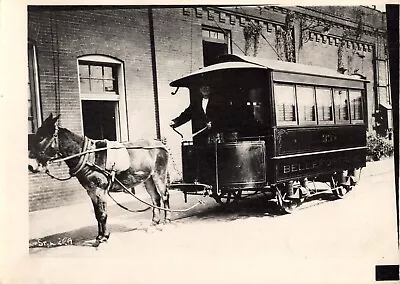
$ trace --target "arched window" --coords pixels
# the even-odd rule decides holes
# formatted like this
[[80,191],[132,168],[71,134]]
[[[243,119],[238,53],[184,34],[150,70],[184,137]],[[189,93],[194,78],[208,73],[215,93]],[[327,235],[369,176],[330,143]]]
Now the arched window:
[[118,141],[128,140],[127,133],[126,104],[124,85],[123,62],[110,57],[98,55],[89,55],[78,58],[79,85],[82,110],[84,136],[85,135],[93,139],[99,139],[120,140]]

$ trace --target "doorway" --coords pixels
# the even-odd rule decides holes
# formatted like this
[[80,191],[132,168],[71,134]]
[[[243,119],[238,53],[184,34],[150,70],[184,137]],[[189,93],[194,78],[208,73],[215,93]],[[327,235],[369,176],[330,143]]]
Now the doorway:
[[207,41],[203,40],[203,54],[204,66],[208,66],[212,64],[214,59],[221,55],[229,54],[228,53],[228,48],[227,44],[224,44]]
[[202,38],[203,60],[204,66],[208,66],[214,63],[214,61],[218,56],[227,54],[231,53],[230,42],[230,32],[226,30],[218,29],[211,27],[202,27]]
[[84,135],[92,139],[100,140],[102,139],[106,139],[114,141],[117,140],[116,123],[117,103],[112,101],[101,101],[83,100],[82,103],[83,125],[84,127]]

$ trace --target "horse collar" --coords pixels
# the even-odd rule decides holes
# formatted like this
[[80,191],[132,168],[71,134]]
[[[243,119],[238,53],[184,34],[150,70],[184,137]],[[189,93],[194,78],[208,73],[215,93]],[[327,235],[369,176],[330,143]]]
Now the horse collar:
[[[86,163],[88,159],[89,153],[88,153],[81,155],[77,164],[75,167],[70,169],[70,175],[72,176],[76,176],[82,170]],[[82,150],[82,152],[86,152],[88,150],[89,146],[89,144],[92,144],[90,140],[90,139],[85,136],[84,137],[84,142]]]

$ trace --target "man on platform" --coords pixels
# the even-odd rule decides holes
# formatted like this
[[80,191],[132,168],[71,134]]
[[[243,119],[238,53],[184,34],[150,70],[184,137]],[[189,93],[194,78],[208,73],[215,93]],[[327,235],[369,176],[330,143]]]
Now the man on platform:
[[204,129],[204,130],[194,137],[194,140],[206,142],[207,138],[206,129],[211,129],[211,122],[210,115],[212,112],[212,106],[210,103],[210,97],[211,89],[208,85],[204,85],[199,88],[199,94],[193,94],[190,105],[177,117],[171,121],[170,126],[173,128],[179,127],[190,120],[192,120],[193,133],[196,133],[201,130]]

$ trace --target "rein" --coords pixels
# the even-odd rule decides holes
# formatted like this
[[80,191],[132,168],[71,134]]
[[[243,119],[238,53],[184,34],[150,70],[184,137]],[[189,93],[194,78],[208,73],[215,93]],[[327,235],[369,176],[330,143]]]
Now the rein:
[[[149,208],[151,207],[157,209],[170,212],[186,212],[192,209],[201,204],[205,204],[204,201],[200,200],[198,200],[198,202],[190,207],[185,209],[168,209],[157,206],[156,206],[141,199],[134,194],[125,187],[119,180],[115,178],[115,181],[119,183],[124,189],[125,192],[129,194],[135,198],[139,201],[149,206]],[[113,201],[117,203],[117,205],[118,205],[124,209],[129,211],[132,212],[131,210],[126,209],[126,207],[124,207],[117,202],[116,202],[114,198],[112,197],[111,197],[110,192],[111,191],[107,190],[108,195],[113,199]]]
[[[115,177],[115,172],[110,172],[102,168],[95,164],[91,164],[89,165],[94,167],[109,178],[109,183],[106,189],[108,196],[120,207],[130,212],[142,212],[146,211],[150,208],[152,208],[170,212],[186,212],[192,209],[201,204],[204,204],[204,201],[198,200],[198,203],[195,204],[188,208],[184,209],[168,209],[154,205],[143,200],[138,197],[134,194],[120,181]],[[127,208],[119,203],[112,197],[110,193],[110,189],[114,181],[116,181],[124,190],[124,191],[132,196],[140,202],[150,207],[140,210],[134,211]]]
[[55,176],[51,174],[48,168],[46,167],[45,173],[52,178],[57,180],[60,181],[66,181],[72,178],[73,176],[74,175],[70,175],[69,177],[64,178],[60,178]]
[[[75,154],[62,158],[54,158],[49,160],[48,164],[69,160],[77,157],[81,157],[80,161],[79,161],[77,166],[70,172],[70,176],[66,178],[59,178],[51,174],[47,167],[45,173],[50,176],[50,177],[60,181],[65,181],[70,179],[78,173],[80,172],[84,165],[88,165],[95,168],[109,179],[109,183],[106,189],[108,196],[121,208],[130,212],[142,212],[146,211],[151,208],[157,209],[170,212],[186,212],[194,208],[200,204],[204,204],[204,201],[199,200],[197,203],[190,207],[185,209],[168,209],[157,206],[154,205],[141,199],[134,194],[120,181],[115,177],[115,172],[112,171],[110,172],[102,168],[95,164],[87,163],[87,156],[82,156],[91,153],[108,150],[109,149],[120,149],[124,148],[129,149],[158,149],[160,148],[165,150],[169,153],[168,149],[164,146],[142,146],[120,147],[104,147],[96,149],[86,150],[90,141],[89,142],[90,138],[85,137],[83,151],[79,153]],[[140,202],[148,206],[147,208],[139,210],[132,210],[122,205],[113,198],[110,193],[110,189],[115,181],[124,189],[124,191],[132,196]],[[58,152],[58,126],[56,126],[55,132],[49,142],[42,151],[42,153],[48,149],[54,141],[56,141]]]
[[[51,174],[49,170],[46,165],[46,169],[45,173],[50,176],[50,177],[60,181],[65,181],[70,179],[78,174],[87,163],[87,158],[86,154],[113,149],[143,149],[147,150],[156,149],[164,149],[169,153],[168,149],[164,146],[142,146],[120,147],[102,147],[102,148],[86,150],[91,140],[85,136],[84,141],[83,151],[82,152],[65,157],[61,158],[53,158],[48,161],[48,164],[56,163],[69,160],[74,158],[81,157],[76,167],[70,170],[70,176],[66,178],[59,178]],[[41,152],[42,153],[48,149],[55,140],[58,148],[58,126],[56,125],[55,132],[49,142]]]
[[124,149],[122,148],[129,149],[143,149],[147,150],[156,149],[165,149],[168,153],[168,149],[164,146],[136,146],[132,147],[105,147],[94,149],[88,150],[75,154],[62,158],[57,158],[51,159],[50,158],[49,163],[55,163],[68,160],[74,158],[90,153],[102,151],[110,149]]

